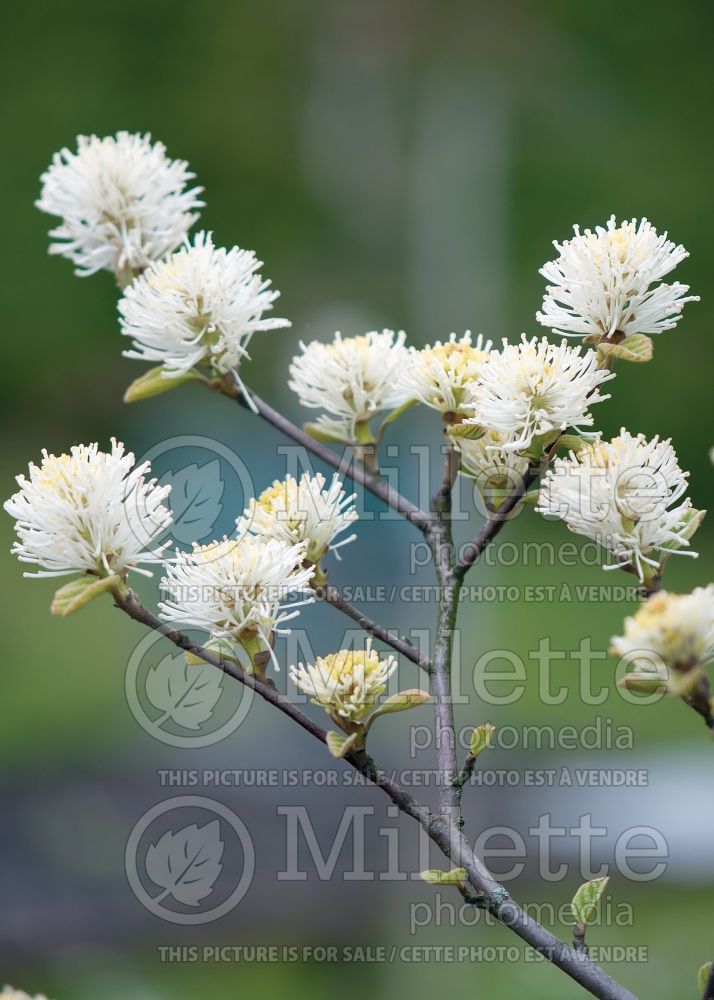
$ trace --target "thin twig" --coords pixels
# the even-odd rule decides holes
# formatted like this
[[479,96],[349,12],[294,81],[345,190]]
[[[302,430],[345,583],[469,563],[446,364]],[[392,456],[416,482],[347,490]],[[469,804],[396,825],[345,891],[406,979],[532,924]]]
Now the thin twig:
[[479,558],[488,545],[497,535],[510,518],[512,512],[528,491],[530,487],[539,477],[547,466],[556,448],[557,441],[544,456],[539,463],[530,467],[521,479],[519,483],[507,497],[498,510],[494,512],[478,534],[462,553],[461,557],[454,570],[456,577],[460,580]]
[[432,517],[397,491],[382,476],[369,472],[362,463],[350,461],[312,437],[273,408],[251,390],[242,391],[231,377],[211,386],[233,399],[246,409],[251,409],[246,396],[248,392],[258,415],[343,475],[348,475],[357,484],[363,486],[389,506],[401,514],[423,532],[427,532]]
[[335,587],[327,585],[315,588],[315,593],[327,603],[341,611],[358,624],[369,634],[384,642],[430,674],[432,669],[428,659],[406,638],[397,636],[367,616],[349,602],[344,599]]
[[[465,868],[470,886],[496,918],[593,995],[602,1000],[638,1000],[635,996],[587,958],[579,955],[531,918],[513,901],[476,856],[463,836],[449,821],[419,803],[390,777],[379,770],[371,756],[363,750],[345,757],[346,762],[383,790],[400,810],[417,821],[432,840],[456,866]],[[243,671],[236,665],[220,659],[159,619],[143,607],[134,592],[117,590],[113,593],[116,605],[133,619],[162,634],[176,646],[197,656],[253,690],[321,742],[326,743],[326,732],[293,705],[271,685]]]
[[460,790],[453,784],[457,773],[455,728],[451,688],[451,671],[453,639],[459,596],[460,584],[454,573],[454,553],[451,520],[451,493],[458,469],[459,455],[450,447],[447,451],[442,484],[432,500],[431,509],[436,519],[428,536],[433,555],[439,589],[439,606],[436,639],[433,652],[432,691],[435,703],[436,743],[441,776],[440,787],[440,810],[454,829],[460,831],[463,824],[460,803]]
[[466,757],[463,766],[453,781],[454,787],[461,791],[465,785],[469,782],[473,773],[477,757],[470,753]]

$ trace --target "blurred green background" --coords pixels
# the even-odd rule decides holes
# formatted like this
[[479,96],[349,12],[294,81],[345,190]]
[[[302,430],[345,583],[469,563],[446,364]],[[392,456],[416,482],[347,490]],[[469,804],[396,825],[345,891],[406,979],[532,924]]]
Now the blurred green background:
[[[533,318],[544,289],[537,269],[576,222],[593,227],[611,215],[647,217],[693,253],[677,273],[703,300],[688,306],[679,328],[657,339],[650,366],[623,366],[595,420],[608,435],[621,428],[671,436],[691,480],[694,505],[707,507],[710,489],[713,242],[711,4],[531,3],[305,0],[192,4],[129,0],[119,5],[31,2],[6,10],[0,65],[5,153],[0,162],[5,237],[0,243],[0,290],[5,331],[0,381],[2,494],[7,497],[29,458],[114,434],[139,454],[168,436],[201,432],[238,450],[262,485],[282,470],[277,437],[225,401],[189,389],[128,409],[120,402],[124,388],[143,369],[121,356],[113,282],[107,273],[79,281],[66,261],[47,256],[49,220],[32,206],[51,154],[83,132],[149,131],[194,168],[208,201],[200,222],[219,242],[255,248],[282,296],[278,307],[294,329],[255,340],[249,382],[297,420],[306,418],[286,388],[287,366],[299,340],[386,327],[404,328],[415,345],[469,328],[498,340],[540,331]],[[511,943],[502,930],[427,928],[410,940],[406,898],[430,899],[423,885],[272,885],[281,857],[265,860],[264,878],[232,916],[193,935],[144,914],[124,883],[123,846],[142,810],[169,794],[157,785],[156,767],[320,765],[320,754],[265,710],[217,750],[175,751],[148,738],[132,718],[124,699],[124,668],[142,631],[104,604],[64,622],[48,617],[52,581],[23,581],[15,559],[0,560],[5,654],[0,683],[3,805],[0,976],[20,987],[65,999],[221,997],[237,988],[272,996],[389,996],[397,988],[425,998],[436,989],[555,1000],[581,995],[580,989],[543,964],[393,965],[161,965],[156,942]],[[635,749],[617,761],[652,769],[642,822],[677,821],[669,877],[653,885],[620,882],[611,889],[634,905],[634,927],[600,929],[597,943],[633,942],[650,946],[648,962],[610,967],[637,995],[654,999],[695,996],[696,969],[714,954],[711,742],[699,720],[677,703],[634,708],[614,694],[603,707],[583,706],[577,697],[574,660],[568,653],[553,673],[572,693],[560,706],[541,705],[535,668],[528,674],[527,695],[510,708],[459,707],[459,722],[585,726],[599,714],[634,729]],[[586,636],[601,651],[634,604],[600,603],[468,603],[461,618],[467,669],[483,650],[504,646],[524,657],[542,635],[567,652]],[[334,571],[335,582],[407,582],[409,530],[390,523],[364,526],[363,541]],[[622,583],[595,567],[478,568],[473,583]],[[226,790],[222,801],[251,816],[256,838],[282,853],[275,796],[266,788],[252,797]],[[713,525],[706,523],[697,537],[700,559],[671,560],[666,586],[682,591],[710,580]],[[527,825],[550,806],[507,788],[487,795],[487,819]],[[414,411],[390,440],[439,446],[437,418]],[[511,889],[521,899],[565,901],[579,882],[576,874],[561,884],[525,880]],[[510,540],[569,541],[562,526],[528,517],[512,526]],[[374,734],[381,759],[406,761],[407,722]],[[320,630],[319,653],[340,639],[342,624],[321,609],[307,609],[301,624]],[[615,790],[595,800],[594,819],[613,824],[629,793]],[[390,625],[423,627],[433,608],[390,608]],[[311,802],[330,831],[344,802],[311,792]],[[493,767],[533,766],[533,755],[495,749]],[[475,832],[485,823],[477,789],[466,807]],[[581,802],[559,791],[568,820],[578,820]],[[594,676],[611,686],[612,664],[603,658]],[[400,458],[407,487],[415,479],[414,459]],[[601,766],[604,750],[579,755],[585,766]],[[5,550],[13,537],[9,517],[0,522]],[[386,815],[374,792],[359,796]],[[569,762],[542,752],[542,766]]]

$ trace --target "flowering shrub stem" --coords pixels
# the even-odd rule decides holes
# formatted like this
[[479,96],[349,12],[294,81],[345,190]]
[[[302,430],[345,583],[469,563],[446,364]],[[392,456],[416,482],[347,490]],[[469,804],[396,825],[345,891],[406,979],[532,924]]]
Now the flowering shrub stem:
[[484,550],[498,534],[509,519],[510,515],[539,476],[545,463],[535,466],[531,466],[515,488],[507,497],[497,512],[492,515],[473,540],[463,552],[460,559],[454,568],[454,573],[457,579],[461,580],[467,572],[480,557]]
[[428,535],[433,555],[440,595],[437,626],[433,657],[433,691],[435,703],[436,741],[441,773],[440,796],[440,810],[456,832],[460,831],[463,824],[460,805],[460,793],[452,782],[457,773],[456,745],[451,687],[452,644],[458,606],[460,583],[454,573],[454,552],[451,519],[451,495],[459,464],[458,453],[450,447],[446,454],[444,477],[440,488],[433,498],[431,508],[437,519],[433,524]]
[[429,661],[408,639],[394,635],[382,626],[364,614],[352,604],[344,599],[336,588],[328,585],[317,589],[317,594],[327,603],[338,609],[359,624],[361,628],[369,634],[384,642],[429,673],[432,671]]
[[[620,683],[635,690],[668,692],[692,707],[714,730],[714,701],[705,667],[714,661],[714,583],[685,595],[658,593],[664,562],[673,554],[697,556],[688,546],[705,513],[693,507],[671,440],[622,432],[610,442],[593,433],[592,405],[610,398],[599,389],[614,378],[613,359],[640,365],[652,359],[654,335],[676,327],[685,304],[696,299],[682,283],[662,281],[688,254],[642,219],[586,230],[555,246],[559,256],[540,271],[549,282],[537,320],[552,331],[584,341],[575,347],[527,337],[498,349],[469,333],[417,350],[406,345],[405,331],[384,330],[304,344],[291,364],[289,385],[304,406],[321,411],[315,424],[298,427],[245,386],[241,372],[252,336],[291,325],[269,314],[277,297],[252,250],[217,248],[206,231],[188,238],[202,188],[186,188],[194,175],[148,137],[121,132],[115,137],[79,137],[77,154],[63,149],[44,176],[39,207],[60,219],[50,251],[68,257],[82,275],[108,269],[124,289],[119,305],[121,331],[133,341],[128,356],[159,364],[132,383],[124,399],[132,403],[194,380],[240,403],[335,471],[330,483],[321,472],[275,482],[251,501],[237,521],[238,543],[225,538],[167,557],[157,539],[173,518],[162,502],[170,492],[113,439],[111,454],[83,444],[31,467],[4,508],[16,521],[15,553],[43,576],[80,575],[56,592],[51,611],[66,617],[107,590],[125,614],[245,685],[379,787],[402,812],[415,820],[455,867],[449,872],[425,871],[426,882],[455,886],[469,904],[484,909],[600,1000],[637,1000],[590,960],[584,940],[588,918],[578,909],[573,942],[567,945],[523,912],[475,854],[462,832],[461,794],[495,727],[487,723],[475,727],[465,765],[457,767],[452,684],[454,639],[463,578],[522,503],[565,521],[569,530],[602,544],[610,564],[638,577],[645,601],[610,647],[631,668]],[[423,705],[431,696],[420,689],[403,690],[381,701],[398,660],[372,649],[343,649],[288,669],[297,688],[323,709],[339,731],[325,731],[277,689],[265,670],[275,659],[274,637],[317,596],[429,674],[434,701],[439,775],[439,809],[422,804],[375,764],[364,743],[375,718]],[[423,651],[366,616],[330,585],[321,559],[357,537],[341,537],[359,518],[341,480],[346,475],[419,529],[432,552],[439,596],[434,648]],[[418,401],[440,414],[448,437],[443,478],[426,511],[402,495],[380,473],[377,449],[385,428]],[[452,531],[452,493],[460,472],[480,491],[490,514],[458,559]],[[150,613],[125,583],[129,572],[146,573],[143,562],[164,565],[160,618]],[[662,484],[643,511],[640,484],[656,473]],[[173,626],[197,626],[210,633],[207,647],[201,647]],[[714,971],[701,967],[703,1000],[714,1000]],[[581,885],[592,902],[608,880]],[[236,660],[239,648],[250,660],[245,671]],[[346,447],[343,455],[326,446],[324,440]]]
[[[469,884],[478,895],[480,905],[488,909],[506,926],[532,947],[600,1000],[638,1000],[633,994],[619,984],[586,957],[578,954],[530,917],[511,899],[474,853],[459,829],[441,814],[435,814],[419,803],[393,779],[378,769],[372,758],[364,749],[344,757],[348,763],[384,792],[400,810],[417,821],[431,839],[455,865],[466,869]],[[234,664],[224,661],[159,619],[143,606],[131,590],[117,588],[114,592],[115,604],[134,620],[163,635],[176,646],[197,656],[253,690],[321,742],[326,743],[327,733],[294,705],[271,684],[246,673]]]
[[[273,408],[247,387],[242,390],[237,386],[232,378],[226,378],[216,385],[217,390],[234,399],[245,408],[252,409],[260,416],[290,438],[300,444],[317,457],[343,474],[349,475],[356,483],[366,488],[385,503],[401,514],[424,533],[427,529],[433,518],[403,496],[381,477],[367,471],[361,464],[349,463],[336,452],[316,440]],[[252,407],[248,401],[248,396],[254,405]]]

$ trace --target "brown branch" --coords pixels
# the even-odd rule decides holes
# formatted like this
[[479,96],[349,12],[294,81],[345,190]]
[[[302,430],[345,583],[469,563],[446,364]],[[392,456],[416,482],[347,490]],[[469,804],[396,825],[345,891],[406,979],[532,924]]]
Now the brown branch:
[[401,514],[423,532],[427,532],[432,517],[397,491],[381,476],[367,470],[362,464],[350,462],[322,443],[317,441],[301,428],[294,424],[263,400],[251,390],[242,391],[230,375],[218,383],[211,383],[211,387],[233,399],[246,409],[251,409],[245,395],[248,392],[258,415],[327,464],[333,467],[342,475],[348,475],[357,484],[363,486],[389,506]]
[[436,639],[433,652],[432,691],[435,703],[436,743],[441,776],[440,787],[440,810],[452,827],[452,835],[460,831],[463,824],[460,803],[460,790],[454,783],[457,776],[456,743],[451,686],[452,649],[460,589],[460,582],[454,572],[454,552],[451,521],[451,496],[459,465],[459,455],[452,447],[446,453],[444,475],[440,488],[432,499],[431,510],[436,519],[427,537],[432,550],[440,594]]
[[358,624],[369,634],[384,642],[430,674],[432,669],[428,659],[406,638],[394,635],[388,630],[367,616],[349,602],[344,599],[335,587],[327,585],[322,587],[318,586],[315,590],[316,595],[332,606],[339,610]]
[[454,779],[453,783],[456,788],[461,792],[463,788],[470,781],[474,771],[477,757],[471,753],[466,756],[464,764],[458,774]]
[[[369,754],[360,751],[345,757],[346,762],[382,790],[401,811],[415,819],[455,866],[466,868],[469,883],[483,905],[500,921],[599,1000],[638,1000],[635,996],[619,984],[585,956],[579,955],[531,918],[513,901],[476,856],[459,830],[455,831],[453,824],[440,815],[434,815],[387,775],[380,771]],[[235,664],[220,659],[159,619],[144,607],[133,592],[117,589],[113,594],[116,605],[134,620],[162,634],[176,646],[197,656],[253,690],[321,742],[326,743],[326,732],[303,713],[271,685],[247,673]]]
[[515,488],[507,497],[498,510],[492,514],[477,536],[468,545],[462,553],[461,557],[454,570],[456,577],[460,580],[479,558],[488,545],[492,542],[510,518],[512,512],[528,491],[530,487],[540,476],[548,464],[557,446],[556,441],[539,463],[530,467]]

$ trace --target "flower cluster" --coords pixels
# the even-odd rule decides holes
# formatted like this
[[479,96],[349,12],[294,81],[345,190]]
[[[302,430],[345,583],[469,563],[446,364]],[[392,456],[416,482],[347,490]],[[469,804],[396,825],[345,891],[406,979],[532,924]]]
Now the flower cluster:
[[313,566],[305,565],[306,551],[304,543],[290,544],[279,539],[258,535],[245,535],[238,540],[228,538],[205,545],[195,545],[192,552],[177,551],[174,560],[166,564],[166,575],[160,584],[168,599],[160,603],[161,616],[165,621],[206,629],[213,640],[224,640],[233,645],[241,645],[253,659],[257,652],[270,652],[272,648],[272,633],[287,633],[284,624],[300,613],[296,609],[312,599],[305,596],[314,573]]
[[18,539],[12,549],[21,561],[38,565],[40,570],[32,576],[58,576],[76,573],[89,573],[101,577],[138,569],[140,563],[160,563],[165,546],[156,543],[171,523],[171,514],[163,503],[170,491],[170,486],[161,486],[145,477],[151,471],[148,461],[136,467],[134,454],[124,452],[124,445],[113,439],[110,453],[99,451],[97,444],[73,446],[69,455],[53,456],[44,451],[41,465],[29,464],[29,479],[23,475],[16,478],[20,489],[3,506],[15,520]]
[[410,400],[411,394],[404,384],[404,373],[412,363],[412,355],[404,344],[405,333],[385,330],[344,339],[338,331],[331,343],[313,341],[308,344],[301,343],[302,353],[294,358],[290,367],[290,387],[298,396],[303,406],[323,410],[315,426],[316,431],[329,438],[341,441],[358,442],[362,430],[377,412],[396,409]]
[[258,272],[262,265],[253,252],[234,247],[228,250],[214,246],[210,234],[201,232],[167,260],[154,262],[127,287],[119,304],[121,332],[133,339],[134,349],[124,352],[127,357],[159,363],[167,377],[180,375],[205,362],[216,373],[222,374],[236,368],[247,354],[247,348],[253,334],[258,331],[289,327],[289,320],[264,316],[279,295]]
[[680,501],[687,489],[688,474],[680,469],[675,452],[669,440],[662,441],[657,437],[649,441],[641,434],[634,436],[622,429],[620,435],[609,442],[598,441],[564,458],[557,458],[545,477],[536,510],[559,517],[576,533],[592,538],[609,550],[616,566],[635,572],[643,582],[658,572],[665,557],[688,547],[690,538],[703,515],[694,509],[689,499]]
[[685,304],[699,297],[686,295],[690,287],[677,282],[670,285],[661,281],[688,255],[684,247],[668,240],[666,233],[660,236],[646,219],[623,222],[618,228],[614,214],[608,221],[606,228],[586,229],[582,234],[576,225],[574,239],[554,244],[559,256],[544,265],[540,272],[549,283],[537,320],[555,332],[575,336],[587,336],[596,341],[617,333],[626,337],[636,334],[656,334],[675,327]]
[[[304,406],[320,411],[311,435],[361,448],[378,443],[384,426],[417,400],[442,415],[463,474],[474,479],[492,510],[558,446],[574,446],[566,458],[557,458],[545,474],[535,509],[564,520],[572,531],[603,544],[615,566],[637,575],[649,594],[657,588],[664,560],[672,553],[690,554],[690,540],[704,515],[686,497],[687,481],[670,441],[622,432],[610,442],[593,435],[560,439],[564,431],[593,427],[592,405],[610,398],[601,391],[617,358],[646,362],[652,354],[651,335],[676,327],[685,304],[696,299],[685,284],[663,281],[688,254],[644,220],[617,223],[613,215],[605,225],[554,244],[559,255],[540,269],[548,284],[537,321],[560,335],[580,337],[597,350],[525,336],[499,349],[468,332],[417,350],[406,346],[404,333],[390,330],[306,344],[291,362],[289,385]],[[151,469],[113,440],[110,454],[83,444],[58,457],[47,454],[18,479],[19,490],[4,505],[16,523],[15,555],[39,568],[36,576],[84,575],[56,592],[53,611],[68,614],[105,590],[121,593],[128,572],[154,562],[164,565],[160,611],[164,621],[203,628],[229,658],[241,646],[255,672],[262,677],[276,637],[314,596],[324,555],[352,541],[357,512],[338,475],[286,476],[250,501],[237,521],[238,539],[216,541],[167,558],[161,540],[172,520],[164,502],[171,488],[148,478]],[[71,259],[80,275],[111,270],[125,289],[119,303],[121,332],[133,342],[125,355],[158,365],[131,386],[127,399],[142,399],[197,376],[235,397],[228,375],[242,387],[239,371],[254,333],[291,326],[270,313],[279,294],[261,274],[262,263],[251,250],[216,247],[209,232],[187,238],[201,203],[186,162],[169,160],[163,145],[122,131],[114,137],[79,137],[77,152],[62,149],[44,175],[38,207],[60,218],[50,250]],[[378,704],[397,661],[374,652],[369,641],[364,651],[343,650],[290,669],[295,685],[324,708],[342,732],[328,735],[328,747],[338,756],[361,747],[374,717],[420,704],[429,696],[423,691],[404,691]],[[625,624],[624,635],[612,639],[612,651],[658,686],[668,671],[692,677],[714,658],[714,584],[688,595],[656,594]],[[708,683],[677,690],[714,726]],[[376,433],[370,422],[381,412],[385,420]]]
[[359,519],[353,504],[356,494],[346,495],[342,482],[335,473],[328,487],[321,472],[314,475],[306,472],[298,480],[288,475],[284,481],[277,481],[249,503],[242,518],[238,520],[239,534],[248,529],[256,534],[277,538],[292,544],[304,542],[307,561],[317,563],[330,550],[334,551],[357,538],[354,533],[335,544],[335,539]]
[[465,406],[473,401],[476,381],[484,364],[488,359],[492,348],[491,341],[484,342],[481,335],[477,336],[476,344],[472,344],[471,333],[467,332],[459,339],[452,333],[449,340],[443,343],[439,341],[418,351],[413,349],[413,364],[401,372],[401,383],[408,394],[441,413],[448,422],[456,422],[463,416]]
[[518,487],[528,470],[530,459],[508,446],[511,439],[494,431],[487,431],[481,437],[474,439],[454,434],[449,434],[449,439],[460,454],[461,465],[460,472],[475,481],[482,493],[487,494],[494,490],[509,492]]
[[589,407],[610,397],[600,393],[600,386],[613,377],[613,373],[598,367],[597,353],[569,347],[565,341],[556,346],[545,340],[527,339],[524,333],[520,344],[512,345],[504,341],[501,352],[493,352],[481,372],[473,391],[473,401],[465,406],[472,414],[465,422],[496,432],[508,440],[501,446],[506,450],[526,450],[534,439],[552,435],[571,427],[591,426],[593,422]]
[[202,188],[186,188],[193,175],[184,161],[168,159],[163,143],[151,143],[150,136],[120,132],[114,137],[78,136],[76,153],[66,148],[55,154],[52,164],[42,176],[42,190],[37,206],[42,210],[61,219],[60,224],[49,233],[57,242],[51,244],[49,252],[70,258],[80,275],[89,275],[103,269],[114,272],[122,281],[176,248],[199,216],[193,211],[204,204],[197,198]]
[[714,659],[714,583],[686,595],[658,592],[642,605],[635,615],[624,620],[624,635],[612,637],[611,652],[633,666],[636,672],[649,673],[655,670],[665,675],[668,670],[686,672],[705,666]]
[[295,685],[315,703],[323,707],[332,720],[346,733],[354,732],[356,723],[360,723],[375,709],[379,696],[385,691],[388,680],[397,667],[396,658],[390,655],[383,659],[371,647],[371,640],[367,641],[365,650],[343,650],[317,659],[313,665],[290,666],[290,675]]

